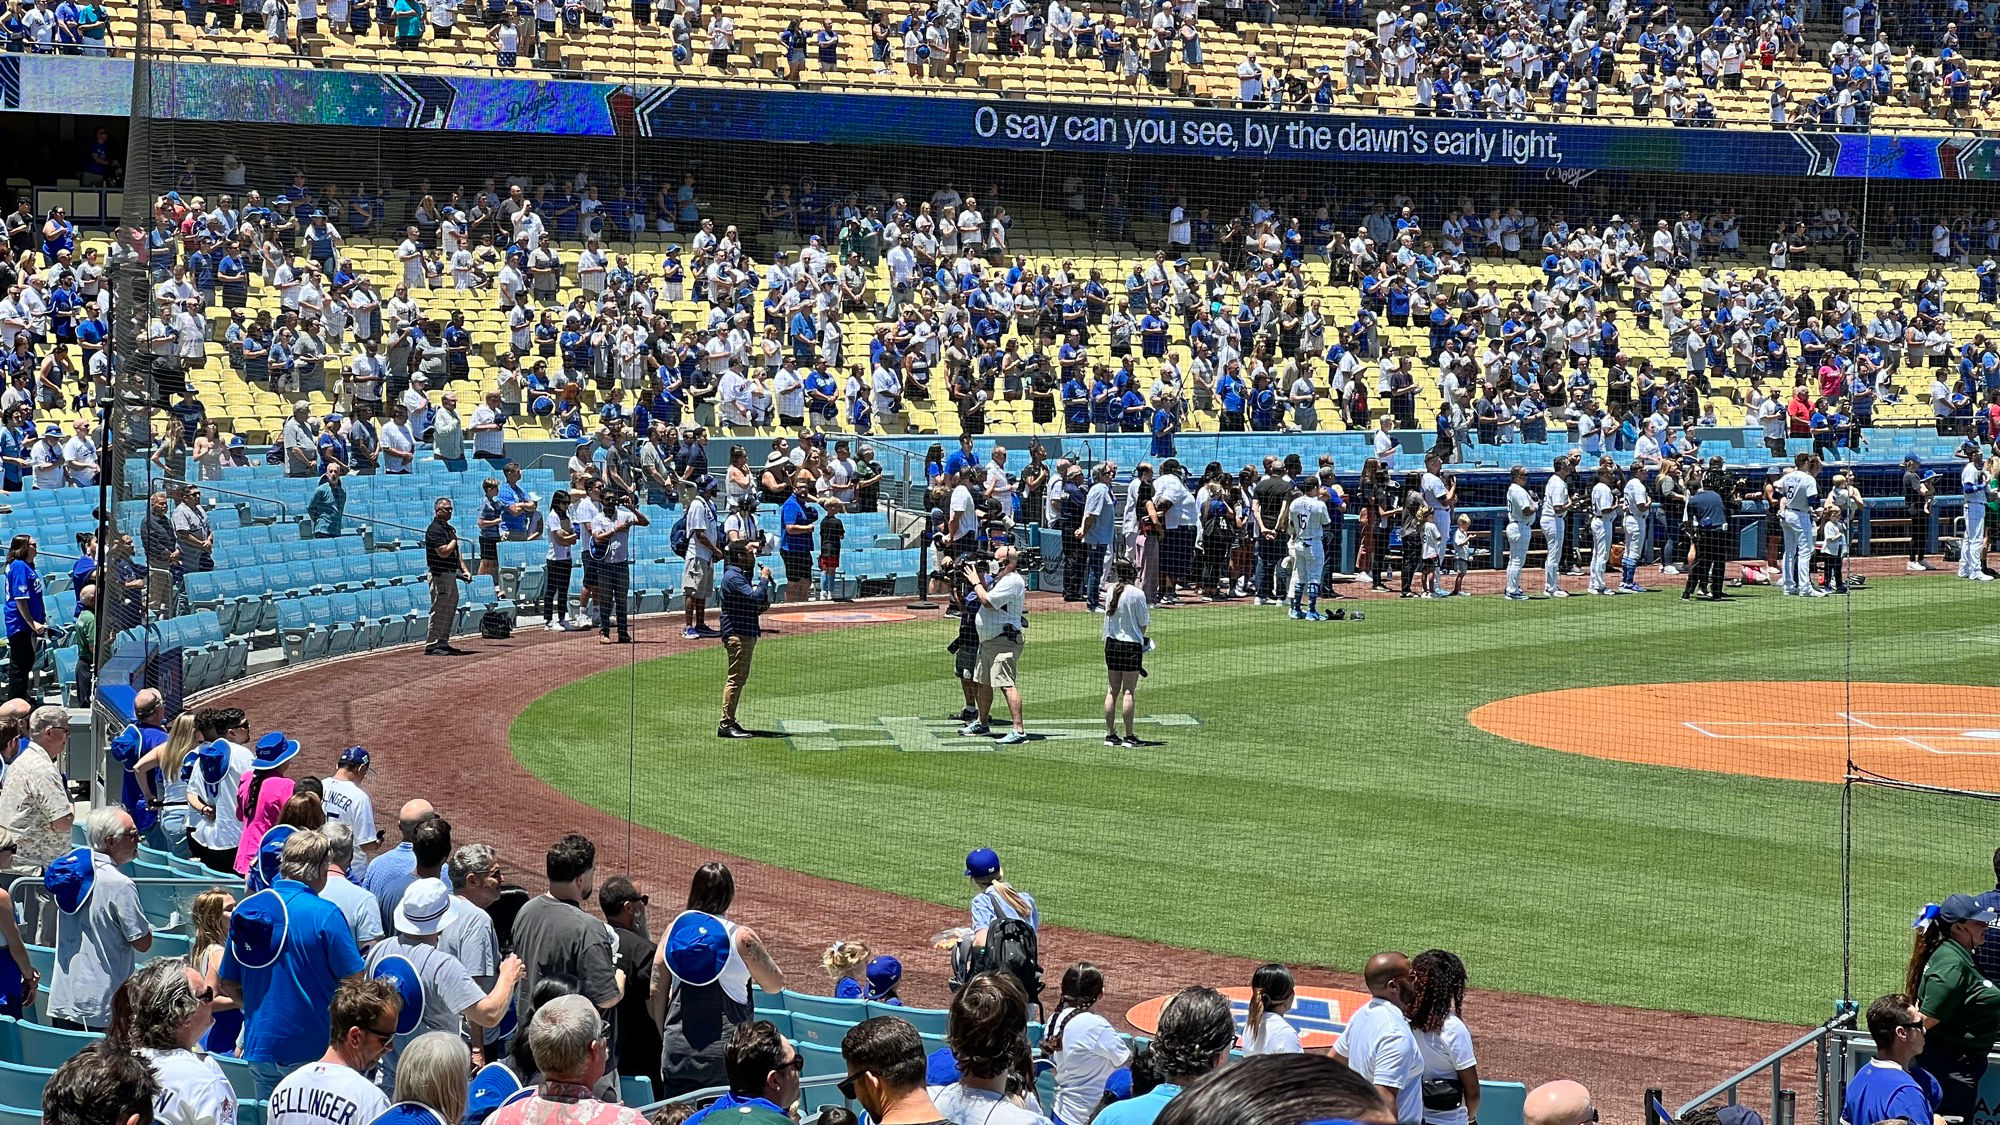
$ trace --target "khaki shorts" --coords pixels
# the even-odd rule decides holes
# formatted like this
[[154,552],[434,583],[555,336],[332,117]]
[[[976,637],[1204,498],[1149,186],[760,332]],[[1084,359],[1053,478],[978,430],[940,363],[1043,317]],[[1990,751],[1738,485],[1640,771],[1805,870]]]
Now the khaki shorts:
[[1020,639],[1011,639],[1003,636],[980,642],[973,678],[976,683],[998,689],[1016,686],[1016,664],[1023,647]]
[[714,594],[714,561],[695,558],[691,551],[685,562],[682,592],[688,597],[704,601],[709,600]]

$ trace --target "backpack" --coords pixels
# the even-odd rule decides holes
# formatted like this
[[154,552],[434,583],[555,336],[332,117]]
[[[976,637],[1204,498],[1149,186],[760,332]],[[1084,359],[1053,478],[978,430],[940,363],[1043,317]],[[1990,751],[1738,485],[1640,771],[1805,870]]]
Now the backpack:
[[955,956],[950,988],[955,992],[974,976],[986,972],[997,972],[1013,976],[1023,987],[1031,1003],[1040,1009],[1039,997],[1044,985],[1042,968],[1039,962],[1037,932],[1024,920],[996,912],[994,920],[988,925],[985,944],[967,949],[961,943],[961,952]]
[[482,614],[480,621],[480,633],[484,639],[507,639],[511,637],[512,628],[505,616],[497,610],[489,610]]
[[687,518],[684,513],[671,527],[669,531],[669,547],[676,556],[686,557],[689,549],[689,535],[687,527]]

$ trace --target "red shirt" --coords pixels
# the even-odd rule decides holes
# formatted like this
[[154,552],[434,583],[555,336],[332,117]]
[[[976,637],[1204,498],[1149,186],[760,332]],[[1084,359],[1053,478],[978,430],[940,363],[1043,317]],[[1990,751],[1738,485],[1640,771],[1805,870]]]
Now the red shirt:
[[1787,410],[1789,422],[1789,434],[1793,437],[1809,437],[1811,432],[1810,420],[1812,412],[1810,404],[1802,398],[1796,396],[1788,403]]

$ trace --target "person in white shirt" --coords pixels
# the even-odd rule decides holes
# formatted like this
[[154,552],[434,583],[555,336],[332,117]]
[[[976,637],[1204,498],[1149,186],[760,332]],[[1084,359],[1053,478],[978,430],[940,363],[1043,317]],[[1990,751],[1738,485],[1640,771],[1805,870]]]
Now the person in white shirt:
[[[1292,574],[1288,589],[1291,619],[1316,621],[1324,620],[1317,610],[1321,576],[1324,571],[1324,533],[1331,523],[1331,515],[1321,495],[1321,485],[1316,475],[1305,473],[1297,483],[1299,491],[1288,503],[1284,516],[1285,525],[1291,536],[1289,552]],[[1307,603],[1302,608],[1301,593],[1307,596]]]
[[1383,952],[1369,958],[1363,975],[1372,997],[1348,1022],[1333,1051],[1333,1056],[1375,1086],[1385,1103],[1394,1107],[1397,1125],[1421,1125],[1424,1117],[1422,1087],[1423,1064],[1420,1049],[1406,1014],[1414,991],[1410,958],[1399,952]]
[[409,291],[414,292],[427,287],[422,247],[418,228],[413,225],[406,228],[404,241],[397,247],[396,256],[403,268],[403,284]]
[[1592,486],[1589,497],[1591,522],[1590,526],[1592,554],[1588,592],[1598,595],[1608,595],[1612,593],[1607,584],[1606,575],[1611,551],[1614,527],[1620,506],[1620,494],[1612,483],[1616,471],[1607,461],[1599,465],[1596,483]]
[[1993,577],[1985,572],[1983,561],[1987,537],[1986,522],[1986,503],[1990,482],[1981,461],[1977,444],[1968,440],[1956,452],[1967,461],[1961,471],[1961,490],[1964,500],[1965,529],[1957,575],[1961,578],[1978,581],[1990,581]]
[[92,436],[92,428],[90,423],[80,420],[75,423],[73,436],[63,446],[64,467],[71,485],[81,487],[93,487],[97,484],[98,464],[98,447]]
[[1801,453],[1795,458],[1794,467],[1781,477],[1776,487],[1783,540],[1781,563],[1781,587],[1785,595],[1823,597],[1827,594],[1812,581],[1810,565],[1813,543],[1814,512],[1817,508],[1819,459],[1808,453]]
[[357,975],[342,982],[335,991],[330,1009],[330,1045],[321,1059],[289,1073],[272,1091],[266,1113],[267,1125],[356,1125],[376,1119],[390,1104],[379,1088],[365,1077],[395,1040],[402,1003],[397,986],[387,979]]
[[1066,969],[1062,978],[1060,999],[1053,1015],[1049,1018],[1040,1051],[1055,1067],[1056,1089],[1050,1109],[1056,1120],[1086,1122],[1096,1113],[1111,1073],[1131,1060],[1130,1046],[1103,1016],[1093,1010],[1105,991],[1102,973],[1094,964],[1082,960]]
[[1566,454],[1555,462],[1552,475],[1545,486],[1540,508],[1540,524],[1544,538],[1546,555],[1544,592],[1548,597],[1558,598],[1570,596],[1559,585],[1560,566],[1566,540],[1567,514],[1573,502],[1569,476],[1573,469],[1569,458]]
[[238,1098],[217,1062],[199,1050],[200,1041],[214,1023],[213,993],[200,973],[183,957],[163,957],[142,965],[122,986],[127,1002],[123,1012],[124,1022],[114,1030],[117,1037],[134,1048],[152,1069],[158,1082],[154,1120],[162,1125],[231,1125],[236,1119]]
[[1646,464],[1635,459],[1623,488],[1623,530],[1625,547],[1621,565],[1621,593],[1644,593],[1651,591],[1637,581],[1637,568],[1646,561],[1650,549],[1653,501],[1650,488],[1645,477]]
[[977,600],[976,629],[980,644],[975,670],[978,716],[961,730],[963,736],[988,736],[991,707],[996,690],[1005,698],[1013,728],[996,742],[999,746],[1019,745],[1027,742],[1016,666],[1023,647],[1026,585],[1018,571],[1019,559],[1017,549],[1004,545],[994,551],[994,575],[990,586],[980,568],[968,565],[964,571]]
[[[1114,585],[1107,601],[1103,629],[1105,662],[1107,671],[1107,693],[1105,699],[1105,745],[1111,747],[1156,745],[1137,737],[1134,728],[1137,683],[1144,673],[1143,659],[1150,643],[1146,632],[1150,622],[1150,610],[1143,589],[1136,584],[1137,568],[1131,560],[1119,559],[1113,565]],[[1122,711],[1124,735],[1118,734],[1118,716]]]
[[1504,596],[1511,600],[1527,600],[1527,596],[1521,588],[1521,576],[1533,535],[1536,510],[1536,499],[1527,487],[1527,469],[1517,465],[1510,471],[1510,483],[1506,494],[1507,522],[1505,531],[1508,555]]
[[349,877],[358,882],[366,871],[367,855],[382,842],[384,834],[376,824],[371,797],[362,786],[372,770],[372,759],[369,751],[363,746],[350,746],[339,754],[335,774],[321,782],[327,819],[347,824],[354,832],[355,856],[347,872]]
[[1250,989],[1251,995],[1243,1031],[1240,1040],[1242,1052],[1247,1056],[1266,1054],[1301,1053],[1303,1049],[1297,1031],[1284,1016],[1296,1000],[1296,991],[1292,973],[1283,964],[1269,963],[1258,968],[1253,975]]
[[1481,1100],[1476,1056],[1469,1032],[1461,1017],[1467,979],[1462,960],[1448,951],[1433,949],[1418,955],[1412,962],[1412,996],[1409,1009],[1409,1021],[1421,1054],[1426,1095],[1423,1115],[1424,1125],[1467,1125],[1477,1119]]
[[954,555],[962,553],[976,535],[978,524],[978,510],[971,487],[972,482],[978,477],[979,471],[976,467],[968,466],[960,470],[958,482],[953,488],[949,499],[946,537]]

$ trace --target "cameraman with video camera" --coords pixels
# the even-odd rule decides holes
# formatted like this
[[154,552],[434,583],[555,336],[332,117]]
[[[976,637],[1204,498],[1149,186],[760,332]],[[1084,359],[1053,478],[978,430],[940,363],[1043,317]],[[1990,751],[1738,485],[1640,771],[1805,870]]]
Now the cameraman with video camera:
[[963,570],[977,604],[975,623],[979,644],[974,673],[977,714],[960,732],[966,736],[989,736],[989,723],[994,692],[997,688],[1006,700],[1013,728],[997,741],[1002,746],[1026,743],[1016,666],[1023,647],[1026,583],[1018,572],[1019,554],[1015,547],[1001,546],[992,553],[992,577],[990,585],[979,563],[967,564]]

